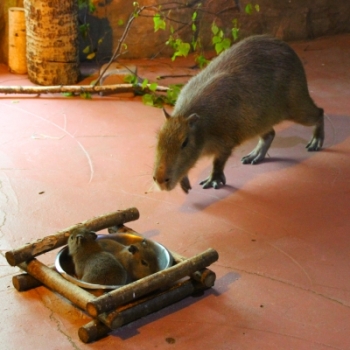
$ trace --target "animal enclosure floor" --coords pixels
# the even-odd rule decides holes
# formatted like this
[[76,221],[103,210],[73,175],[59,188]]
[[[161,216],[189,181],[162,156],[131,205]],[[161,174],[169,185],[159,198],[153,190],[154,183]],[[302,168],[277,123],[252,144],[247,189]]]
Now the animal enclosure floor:
[[[249,141],[235,150],[226,167],[227,186],[218,190],[202,190],[198,183],[209,174],[211,161],[203,158],[189,174],[193,189],[186,196],[179,187],[171,192],[158,192],[152,184],[152,171],[156,134],[163,121],[162,110],[145,106],[139,97],[119,96],[95,96],[90,100],[79,98],[68,98],[55,94],[37,96],[0,94],[0,310],[0,348],[5,350],[32,349],[40,350],[55,349],[176,349],[343,350],[350,349],[350,67],[350,34],[292,44],[304,63],[312,97],[326,112],[326,138],[323,151],[310,154],[304,149],[312,133],[311,128],[284,122],[279,126],[267,160],[258,166],[242,165],[239,159],[255,146],[256,140]],[[5,252],[95,216],[127,207],[138,207],[141,217],[127,225],[182,255],[190,257],[211,247],[219,251],[219,260],[210,267],[217,275],[216,285],[199,297],[191,297],[112,332],[109,336],[91,344],[81,343],[77,333],[78,328],[89,322],[90,318],[58,295],[43,287],[20,293],[13,288],[11,278],[20,271],[6,263]],[[178,59],[175,63],[163,59],[155,61],[137,61],[140,75],[151,78],[161,75],[194,74],[189,60]],[[25,76],[10,74],[5,65],[0,65],[0,85],[32,85]],[[47,264],[53,263],[57,250],[39,257]]]

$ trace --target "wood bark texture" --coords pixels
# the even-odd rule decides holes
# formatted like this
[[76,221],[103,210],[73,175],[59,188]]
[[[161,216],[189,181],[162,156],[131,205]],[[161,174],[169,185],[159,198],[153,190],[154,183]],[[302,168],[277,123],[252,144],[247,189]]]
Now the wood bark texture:
[[60,85],[75,84],[78,80],[79,75],[78,38],[78,1],[74,0],[24,0],[24,6],[26,13],[27,43],[27,57],[28,77],[34,83],[41,85]]
[[70,301],[84,311],[87,303],[91,301],[95,298],[93,295],[81,288],[63,278],[59,273],[40,262],[36,259],[19,264],[20,268],[25,271],[33,277],[52,290],[58,293]]
[[87,304],[86,309],[91,316],[96,317],[101,313],[108,312],[117,307],[125,304],[143,296],[159,288],[167,287],[176,281],[186,276],[193,274],[195,271],[203,269],[218,260],[218,252],[210,248],[209,249],[193,257],[179,263],[167,269],[158,272],[146,277],[103,295],[93,300]]
[[122,224],[131,221],[139,219],[139,211],[135,208],[130,208],[125,210],[121,210],[107,214],[99,216],[81,223],[75,225],[61,231],[60,231],[53,235],[47,236],[34,242],[25,245],[16,249],[6,252],[5,255],[7,261],[11,266],[15,266],[34,257],[65,245],[72,230],[81,227],[85,227],[90,230],[97,231],[113,226]]
[[[35,94],[58,93],[71,93],[74,95],[85,93],[98,93],[102,94],[123,93],[127,92],[140,93],[150,93],[149,85],[143,89],[137,85],[131,84],[114,84],[112,85],[106,85],[102,86],[98,85],[95,86],[91,85],[74,85],[52,86],[0,86],[0,93],[9,94]],[[170,88],[162,86],[158,86],[155,91],[160,92],[165,92]]]

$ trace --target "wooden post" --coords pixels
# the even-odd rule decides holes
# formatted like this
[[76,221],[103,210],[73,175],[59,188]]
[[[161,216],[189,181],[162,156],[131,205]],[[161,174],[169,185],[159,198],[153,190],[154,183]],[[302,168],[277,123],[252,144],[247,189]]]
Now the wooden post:
[[27,39],[27,53],[28,75],[29,79],[34,83],[42,85],[54,85],[73,84],[77,83],[79,75],[78,28],[78,1],[74,0],[23,0],[24,6],[26,13]]
[[209,249],[204,252],[186,260],[176,265],[124,286],[116,290],[112,291],[93,300],[86,305],[86,310],[91,316],[96,317],[102,313],[110,311],[115,308],[141,297],[147,293],[154,291],[154,290],[168,286],[178,280],[210,265],[218,259],[218,253],[213,249]]
[[78,333],[80,340],[85,343],[89,343],[98,340],[107,336],[107,334],[112,330],[104,324],[98,320],[95,319],[93,320],[87,324],[79,328]]
[[26,25],[24,8],[16,7],[10,7],[9,10],[9,15],[8,19],[9,23],[9,57],[8,59],[9,69],[12,73],[23,74],[27,74],[26,49]]
[[139,211],[135,208],[131,208],[124,210],[122,210],[99,216],[81,223],[77,224],[66,229],[58,232],[54,235],[48,236],[26,245],[8,252],[5,254],[7,261],[11,266],[15,266],[34,257],[62,246],[66,244],[71,231],[80,227],[85,227],[90,230],[97,231],[116,225],[121,225],[126,222],[137,220],[139,217]]

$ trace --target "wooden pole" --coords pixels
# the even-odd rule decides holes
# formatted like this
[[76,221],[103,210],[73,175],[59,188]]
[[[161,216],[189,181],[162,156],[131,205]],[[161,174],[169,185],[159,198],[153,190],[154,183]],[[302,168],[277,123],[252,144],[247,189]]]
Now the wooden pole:
[[216,261],[218,258],[218,254],[215,250],[210,248],[202,253],[179,263],[171,267],[124,286],[99,297],[89,302],[86,306],[86,310],[91,316],[96,317],[102,313],[110,311],[115,308],[141,297],[146,294],[160,288],[168,286],[186,276],[190,275],[196,271],[202,269]]
[[98,340],[107,336],[110,331],[112,330],[100,321],[95,319],[93,320],[87,324],[79,328],[78,333],[80,340],[85,343],[89,343]]
[[[149,85],[143,89],[140,86],[131,84],[114,84],[112,85],[106,85],[102,86],[98,85],[94,86],[90,85],[68,85],[46,86],[0,86],[0,93],[9,94],[35,94],[37,95],[49,93],[71,93],[74,95],[78,95],[84,93],[99,93],[103,94],[120,93],[130,92],[139,93],[150,93]],[[166,92],[169,88],[162,86],[158,86],[155,91],[160,92]]]
[[10,7],[9,10],[8,20],[9,36],[9,56],[8,63],[10,72],[18,74],[27,74],[26,49],[26,24],[24,8],[16,7]]
[[111,330],[116,329],[126,324],[134,321],[149,314],[160,310],[185,298],[201,290],[208,289],[205,285],[196,282],[190,279],[180,282],[168,289],[162,292],[154,293],[136,301],[120,307],[108,314],[102,314],[98,316],[98,320],[94,320],[81,327],[78,332],[79,338],[85,343],[93,342],[106,336]]
[[33,260],[19,264],[19,267],[25,271],[46,286],[56,292],[60,294],[67,299],[80,308],[84,310],[87,303],[93,300],[95,296],[65,279],[58,273],[37,260],[38,259],[33,259]]
[[116,225],[121,225],[126,222],[137,220],[139,217],[139,211],[135,208],[131,208],[124,210],[122,210],[99,216],[81,223],[72,226],[56,233],[56,234],[48,236],[8,252],[5,254],[7,261],[11,266],[15,266],[34,257],[62,246],[66,244],[71,231],[81,227],[85,227],[90,230],[97,231]]
[[30,275],[26,273],[18,275],[12,277],[12,281],[13,285],[17,291],[21,292],[31,290],[31,289],[36,288],[43,285],[42,283],[35,278]]

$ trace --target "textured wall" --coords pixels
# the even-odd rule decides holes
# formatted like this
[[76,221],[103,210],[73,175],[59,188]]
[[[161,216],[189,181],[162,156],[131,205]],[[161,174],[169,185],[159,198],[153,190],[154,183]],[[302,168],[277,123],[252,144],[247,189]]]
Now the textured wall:
[[[194,5],[202,3],[197,22],[198,33],[203,39],[203,43],[207,49],[212,49],[210,26],[214,18],[218,25],[225,28],[228,35],[232,26],[232,19],[238,19],[240,28],[240,38],[251,34],[270,33],[288,41],[306,39],[339,33],[350,32],[350,0],[256,0],[252,3],[260,4],[260,12],[249,15],[244,13],[245,4],[253,2],[249,0],[177,0],[177,3],[189,4],[188,8],[171,10],[168,15],[180,23],[174,23],[175,30],[179,29],[186,40],[191,41],[192,32],[185,28],[181,30],[183,23],[190,22]],[[97,46],[98,40],[104,38],[98,49],[98,56],[100,60],[108,58],[111,54],[123,32],[124,26],[119,25],[120,20],[126,22],[133,9],[132,0],[100,0],[97,9],[96,16],[90,16],[92,46]],[[164,56],[171,55],[171,51],[164,44],[169,36],[169,32],[159,31],[154,33],[153,29],[152,10],[144,14],[150,17],[140,17],[135,20],[126,41],[128,47],[126,57],[152,57],[156,55]],[[0,62],[7,62],[7,10],[9,6],[20,5],[21,0],[0,0]],[[139,5],[149,5],[168,4],[171,0],[139,0]],[[80,41],[81,51],[88,43]],[[84,58],[83,53],[80,58]]]
[[[244,12],[245,5],[253,2],[249,0],[177,0],[178,3],[189,4],[189,8],[172,10],[168,15],[177,21],[183,23],[190,22],[193,9],[198,3],[202,3],[197,22],[198,33],[204,40],[206,49],[212,49],[210,27],[213,20],[220,26],[225,28],[228,35],[232,26],[232,19],[238,19],[240,30],[240,38],[252,34],[269,33],[288,41],[295,40],[310,39],[321,36],[347,32],[350,32],[350,1],[338,0],[256,0],[252,3],[258,3],[261,11],[248,15]],[[127,57],[152,57],[158,54],[162,56],[170,55],[171,51],[164,45],[169,36],[169,32],[159,31],[154,34],[152,17],[139,17],[135,21],[126,40],[128,47]],[[117,40],[121,37],[124,27],[117,24],[120,19],[127,21],[128,15],[133,11],[132,1],[118,0],[111,0],[107,6],[98,7],[98,16],[102,19],[97,31],[107,33],[111,28],[108,46],[101,47],[102,55],[99,57],[108,56],[111,52],[111,48],[116,46]],[[139,5],[166,4],[171,0],[140,0]],[[191,41],[192,32],[184,28],[181,32],[187,41]],[[175,29],[181,29],[182,23],[174,23]],[[153,12],[150,10],[146,15],[152,16]],[[108,19],[102,24],[103,17]]]

